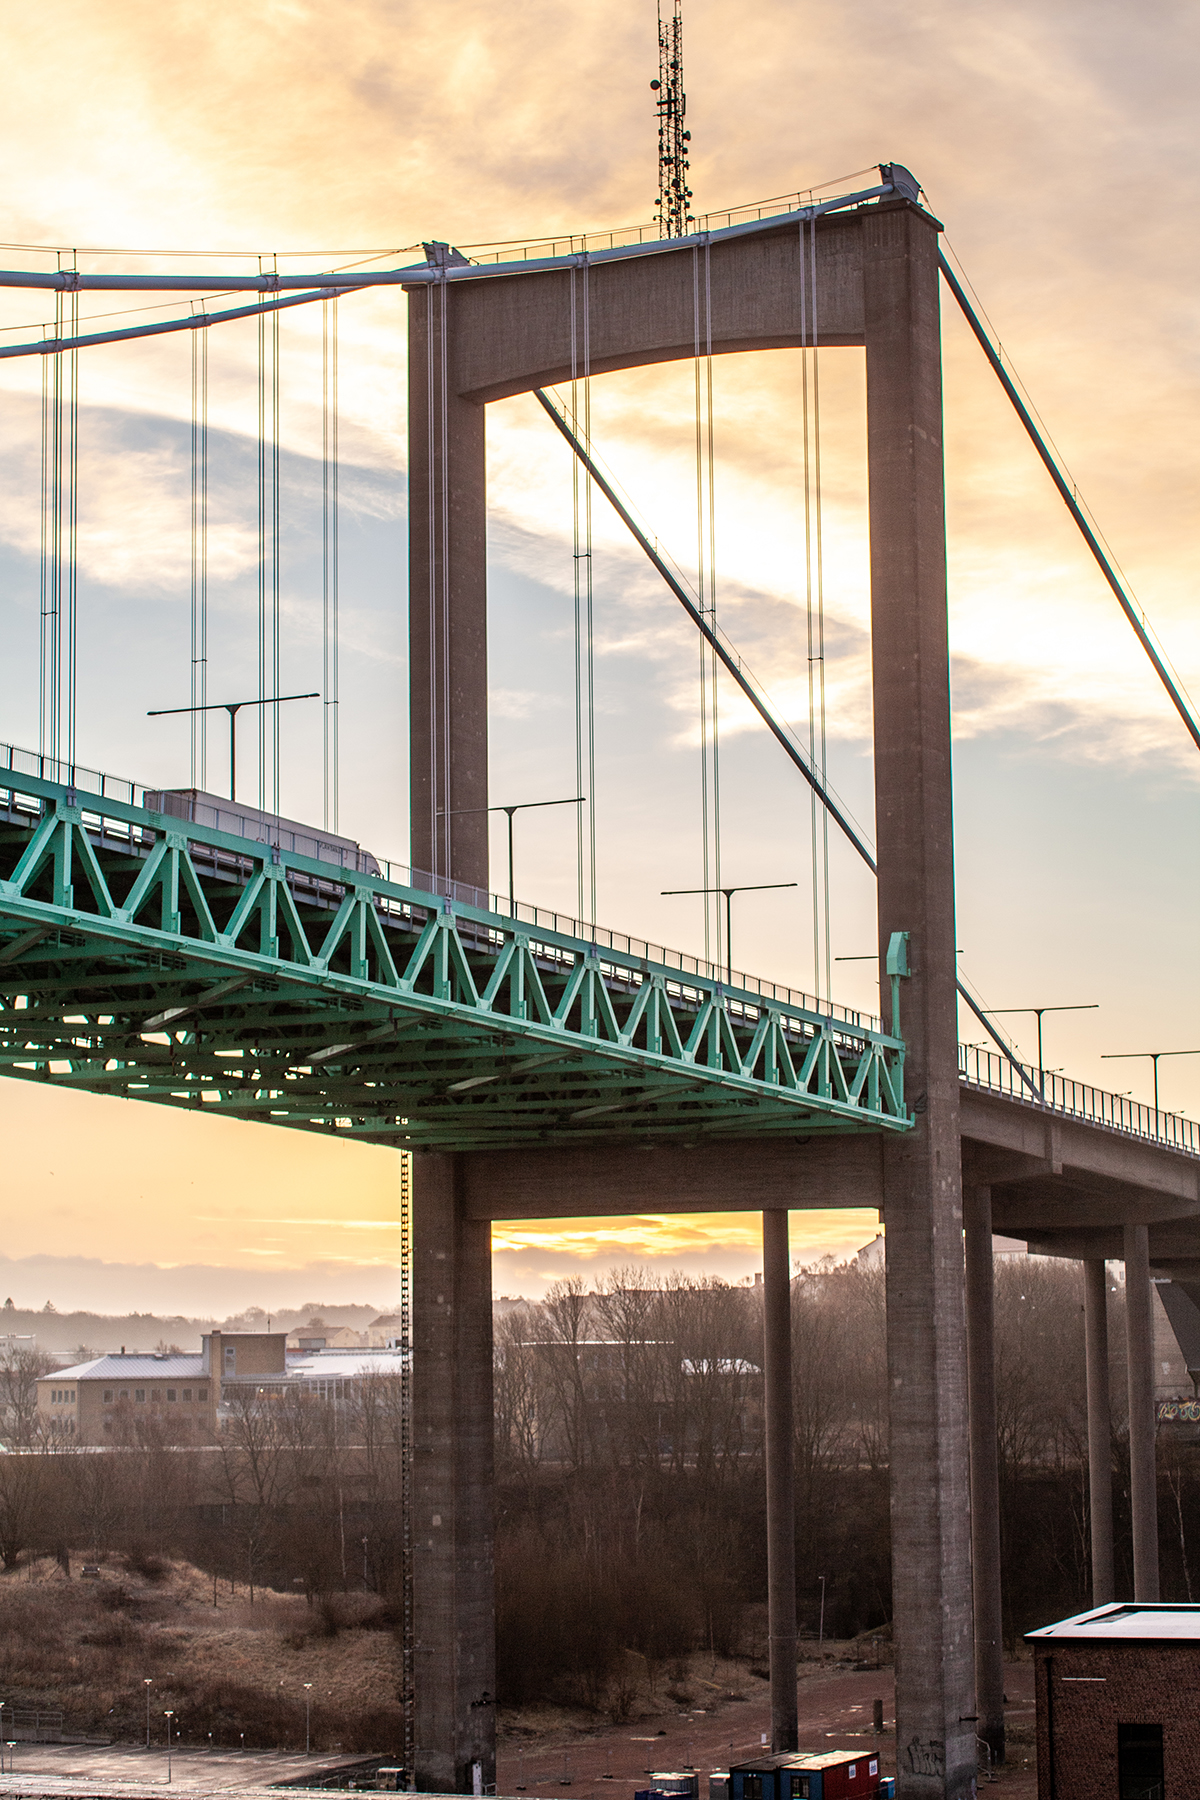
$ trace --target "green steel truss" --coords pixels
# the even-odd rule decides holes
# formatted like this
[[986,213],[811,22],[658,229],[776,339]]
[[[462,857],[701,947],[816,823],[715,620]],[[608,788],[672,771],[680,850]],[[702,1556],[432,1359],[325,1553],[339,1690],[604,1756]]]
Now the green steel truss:
[[839,1015],[567,935],[418,887],[220,832],[13,769],[0,769],[0,1074],[419,1150],[594,1143],[630,1135],[645,1140],[908,1129],[901,1041],[858,1014]]

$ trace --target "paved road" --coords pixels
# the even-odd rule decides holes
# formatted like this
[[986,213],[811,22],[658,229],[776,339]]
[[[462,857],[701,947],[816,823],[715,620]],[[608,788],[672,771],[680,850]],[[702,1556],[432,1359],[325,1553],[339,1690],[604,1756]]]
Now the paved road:
[[[5,1772],[0,1781],[0,1794],[29,1794],[34,1792],[127,1793],[168,1785],[168,1759],[165,1749],[118,1745],[100,1747],[18,1743],[12,1752],[5,1751]],[[286,1781],[345,1766],[359,1759],[344,1753],[309,1757],[268,1752],[209,1751],[187,1747],[171,1752],[170,1786],[182,1796],[241,1790],[264,1790]]]

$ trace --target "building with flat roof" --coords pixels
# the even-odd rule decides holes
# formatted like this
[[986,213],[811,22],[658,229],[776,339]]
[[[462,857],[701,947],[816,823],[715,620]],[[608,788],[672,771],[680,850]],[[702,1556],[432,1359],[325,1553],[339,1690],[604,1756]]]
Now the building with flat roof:
[[198,1445],[215,1443],[232,1408],[298,1391],[337,1405],[350,1403],[368,1379],[400,1374],[402,1353],[383,1349],[288,1349],[285,1333],[213,1333],[203,1336],[200,1354],[105,1355],[44,1376],[37,1381],[38,1418],[43,1439],[87,1446],[126,1446],[142,1443]]
[[1200,1684],[1200,1604],[1129,1603],[1103,1606],[1026,1634],[1035,1656],[1039,1793],[1058,1800],[1091,1800],[1097,1795],[1144,1800],[1197,1793],[1200,1767],[1200,1711],[1193,1701]]

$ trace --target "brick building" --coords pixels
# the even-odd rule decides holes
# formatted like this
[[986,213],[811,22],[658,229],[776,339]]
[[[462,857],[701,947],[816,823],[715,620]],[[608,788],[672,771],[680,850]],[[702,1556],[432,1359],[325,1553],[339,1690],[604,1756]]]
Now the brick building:
[[39,1425],[44,1439],[88,1446],[117,1446],[151,1442],[175,1445],[215,1443],[230,1408],[300,1389],[336,1405],[349,1400],[367,1377],[400,1373],[401,1352],[384,1350],[290,1350],[284,1333],[213,1333],[203,1336],[200,1354],[110,1354],[43,1376],[37,1383]]
[[1116,1800],[1165,1800],[1200,1794],[1200,1605],[1143,1604],[1108,1605],[1026,1634],[1035,1656],[1037,1719],[1038,1789],[1041,1800],[1092,1800],[1101,1795]]

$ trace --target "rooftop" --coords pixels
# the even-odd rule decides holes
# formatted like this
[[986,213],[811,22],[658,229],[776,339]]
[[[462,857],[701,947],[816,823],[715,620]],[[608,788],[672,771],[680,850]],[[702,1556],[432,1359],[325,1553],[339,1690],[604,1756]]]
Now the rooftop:
[[1083,1613],[1025,1634],[1027,1642],[1047,1640],[1084,1642],[1200,1640],[1200,1605],[1184,1604],[1146,1603],[1142,1604],[1112,1604]]
[[202,1355],[157,1355],[149,1354],[109,1354],[53,1372],[41,1379],[45,1381],[124,1380],[187,1378],[201,1378],[209,1373]]

